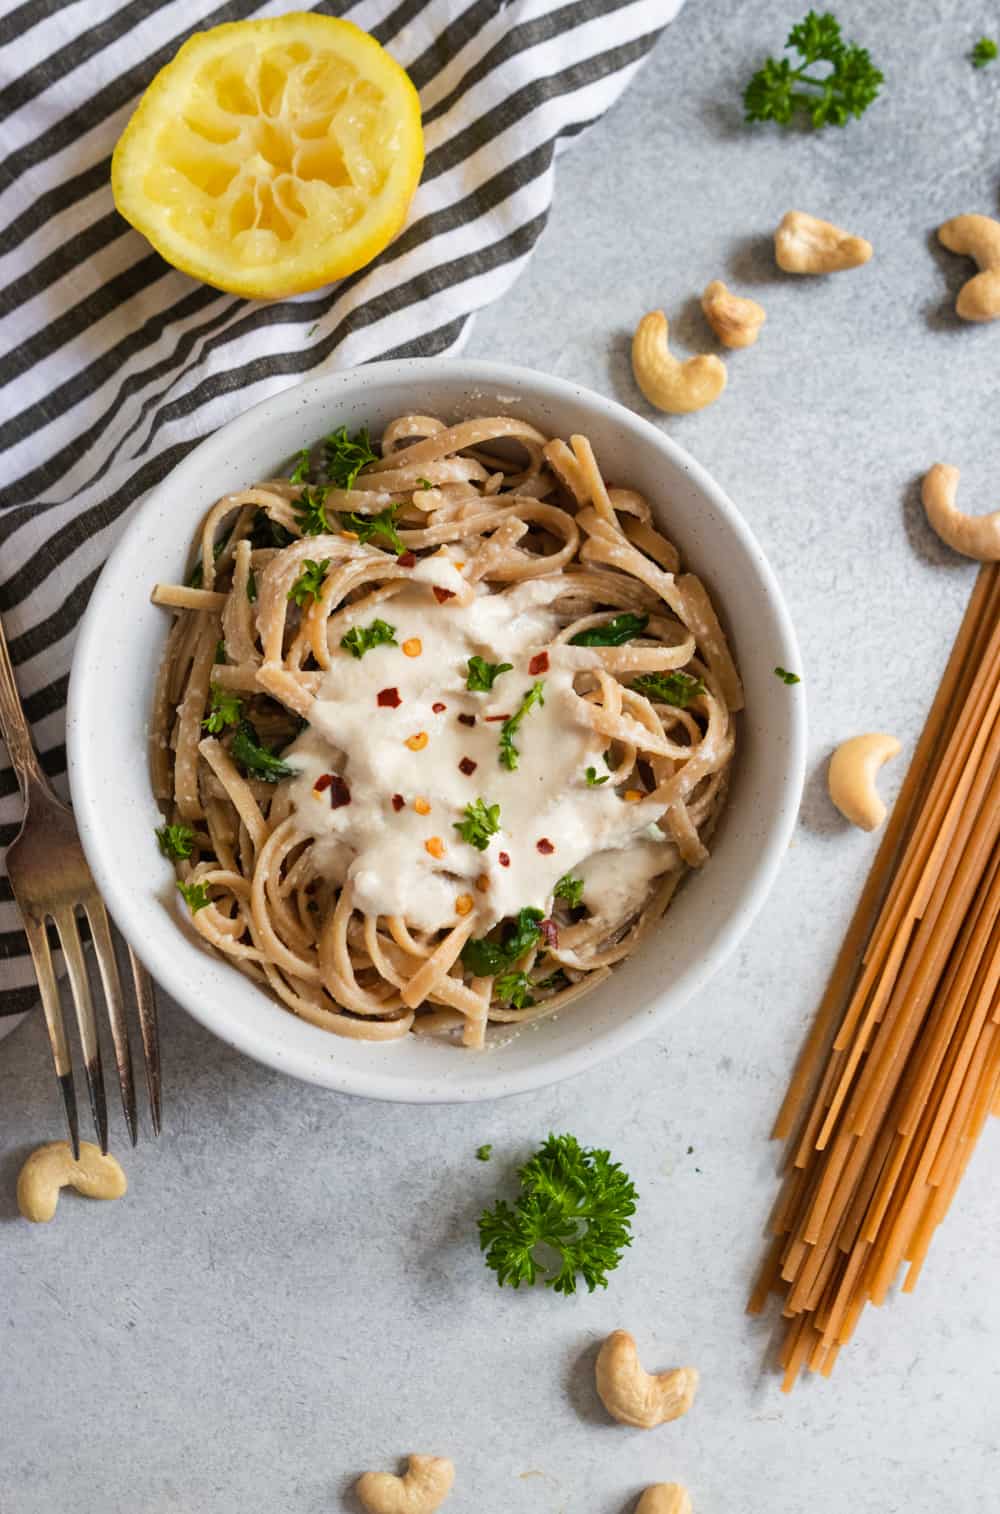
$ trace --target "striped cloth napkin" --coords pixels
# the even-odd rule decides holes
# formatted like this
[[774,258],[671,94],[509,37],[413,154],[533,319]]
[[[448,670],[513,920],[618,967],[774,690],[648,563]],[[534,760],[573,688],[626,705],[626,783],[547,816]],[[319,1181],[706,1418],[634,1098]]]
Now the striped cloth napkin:
[[[376,262],[338,285],[304,297],[265,305],[225,296],[174,271],[115,213],[108,181],[111,150],[142,90],[192,31],[247,17],[279,14],[291,6],[235,0],[213,7],[208,0],[25,0],[0,10],[0,109],[4,155],[0,168],[0,374],[0,605],[24,702],[47,773],[62,787],[65,774],[63,714],[74,633],[98,573],[131,508],[200,439],[249,406],[302,378],[380,358],[456,352],[474,312],[510,288],[544,228],[552,198],[555,156],[617,100],[681,0],[364,0],[356,5],[320,4],[314,9],[344,15],[372,33],[406,67],[420,92],[428,152],[423,178],[404,232]],[[34,978],[2,860],[20,820],[16,780],[0,746],[0,1016],[35,1003]]]

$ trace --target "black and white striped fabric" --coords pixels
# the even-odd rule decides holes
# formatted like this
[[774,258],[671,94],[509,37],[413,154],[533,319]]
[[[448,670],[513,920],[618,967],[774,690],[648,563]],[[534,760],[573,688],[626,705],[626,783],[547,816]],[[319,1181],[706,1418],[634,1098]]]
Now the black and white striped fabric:
[[[0,604],[24,701],[47,773],[61,786],[65,767],[63,713],[74,630],[102,565],[130,509],[197,441],[255,402],[306,376],[383,357],[449,353],[459,349],[472,313],[511,287],[544,227],[552,197],[554,157],[614,102],[683,0],[375,0],[313,7],[349,18],[375,35],[407,69],[421,94],[428,156],[405,232],[373,265],[335,286],[292,301],[260,305],[221,294],[174,271],[115,213],[108,181],[111,150],[141,92],[192,31],[243,18],[279,14],[292,6],[241,0],[25,0],[0,12],[0,351]],[[0,746],[0,1015],[34,1003],[33,973],[2,861],[21,814],[16,782]]]

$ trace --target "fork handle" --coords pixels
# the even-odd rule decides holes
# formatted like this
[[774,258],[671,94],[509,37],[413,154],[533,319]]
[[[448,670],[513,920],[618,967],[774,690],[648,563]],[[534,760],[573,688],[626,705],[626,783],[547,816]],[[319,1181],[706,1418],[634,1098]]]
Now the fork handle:
[[0,726],[23,796],[27,802],[29,785],[36,783],[47,789],[49,785],[41,769],[18,692],[1,618],[0,621]]

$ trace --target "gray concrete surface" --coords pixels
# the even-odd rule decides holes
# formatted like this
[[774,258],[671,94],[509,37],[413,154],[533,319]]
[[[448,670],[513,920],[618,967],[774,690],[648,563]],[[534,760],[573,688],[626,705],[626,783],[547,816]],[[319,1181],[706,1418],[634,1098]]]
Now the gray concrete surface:
[[[540,251],[511,298],[480,318],[468,350],[560,373],[639,405],[627,365],[627,334],[645,308],[664,305],[682,348],[706,345],[694,297],[710,277],[724,276],[765,303],[769,319],[758,348],[732,357],[728,393],[703,415],[662,423],[729,487],[779,571],[801,638],[812,722],[810,777],[797,838],[762,919],[730,967],[661,1035],[573,1083],[497,1106],[415,1109],[354,1102],[291,1083],[227,1051],[170,1005],[163,1006],[168,1129],[126,1159],[132,1190],[114,1212],[69,1196],[51,1227],[30,1228],[14,1218],[14,1175],[28,1146],[61,1130],[41,1024],[29,1021],[0,1050],[0,1511],[10,1514],[310,1514],[355,1507],[346,1491],[355,1474],[417,1448],[455,1457],[454,1514],[626,1514],[645,1482],[674,1478],[690,1485],[698,1514],[983,1514],[996,1506],[1000,1337],[998,1131],[987,1134],[915,1294],[868,1316],[830,1384],[811,1382],[786,1400],[762,1365],[771,1326],[742,1315],[778,1158],[766,1131],[874,846],[830,812],[821,777],[832,743],[855,730],[883,726],[913,743],[974,575],[933,541],[921,518],[915,480],[936,457],[961,464],[967,504],[996,506],[999,328],[961,327],[951,302],[969,266],[938,251],[931,230],[952,213],[998,210],[1000,67],[976,73],[965,54],[996,14],[918,0],[838,6],[843,21],[885,67],[885,95],[860,124],[816,135],[740,125],[739,86],[804,8],[804,0],[692,0],[620,107],[561,163],[555,215]],[[572,1299],[497,1290],[477,1255],[474,1218],[521,1157],[552,1127],[613,1148],[642,1190],[634,1246],[606,1293]],[[704,1387],[687,1419],[649,1435],[610,1426],[593,1397],[591,1370],[596,1340],[618,1324],[634,1329],[650,1364],[697,1363]],[[767,237],[790,206],[829,216],[874,241],[872,265],[824,282],[789,281],[774,270]],[[474,1159],[484,1141],[495,1145],[489,1166]]]

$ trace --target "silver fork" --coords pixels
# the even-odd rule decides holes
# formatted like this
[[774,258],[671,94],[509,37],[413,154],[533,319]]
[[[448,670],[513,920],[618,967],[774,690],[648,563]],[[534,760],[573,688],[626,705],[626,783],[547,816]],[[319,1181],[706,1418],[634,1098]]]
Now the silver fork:
[[[3,628],[0,620],[0,725],[23,796],[25,811],[21,829],[7,851],[8,875],[29,942],[74,1154],[79,1157],[79,1126],[71,1058],[47,932],[47,920],[53,922],[64,958],[79,1031],[93,1116],[102,1152],[108,1149],[108,1119],[98,1029],[77,920],[78,911],[87,918],[108,1012],[124,1114],[131,1142],[136,1145],[138,1130],[136,1095],[126,1014],[109,921],[84,854],[70,809],[57,798],[40,767],[18,694]],[[129,946],[153,1131],[159,1135],[161,1116],[161,1086],[156,1006],[150,977]]]

